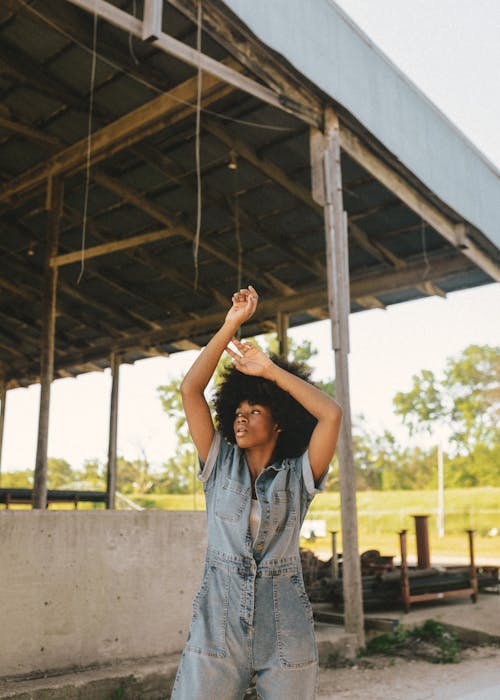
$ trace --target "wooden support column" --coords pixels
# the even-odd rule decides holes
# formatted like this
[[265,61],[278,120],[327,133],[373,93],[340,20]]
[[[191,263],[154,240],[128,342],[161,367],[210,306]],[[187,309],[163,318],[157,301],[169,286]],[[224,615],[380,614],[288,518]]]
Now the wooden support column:
[[2,455],[3,441],[5,418],[6,406],[7,384],[4,377],[1,377],[0,380],[0,484],[1,486],[2,466]]
[[107,475],[107,492],[106,505],[107,509],[115,509],[115,499],[117,479],[117,444],[118,410],[119,376],[120,360],[117,354],[112,353],[110,365],[112,376],[112,381],[110,407],[110,416],[109,439],[108,452]]
[[47,182],[47,196],[48,224],[42,311],[41,355],[40,362],[40,402],[37,447],[34,478],[33,499],[33,508],[40,509],[45,509],[47,505],[47,456],[51,384],[53,379],[56,317],[56,301],[58,269],[51,266],[51,259],[57,254],[63,205],[63,181],[58,178],[54,179],[50,178]]
[[279,343],[278,353],[280,358],[286,360],[288,357],[288,335],[287,337],[289,315],[281,311],[278,311],[277,318],[277,323],[278,345]]
[[337,451],[339,463],[343,552],[343,588],[346,631],[356,634],[358,647],[363,647],[365,643],[360,562],[358,544],[355,472],[353,453],[348,367],[350,295],[349,284],[347,217],[343,208],[339,129],[338,118],[333,110],[329,106],[325,110],[325,134],[313,128],[311,132],[311,157],[313,198],[324,207],[327,262],[328,302],[331,321],[332,345],[335,352],[335,375],[336,397],[343,410],[343,418]]

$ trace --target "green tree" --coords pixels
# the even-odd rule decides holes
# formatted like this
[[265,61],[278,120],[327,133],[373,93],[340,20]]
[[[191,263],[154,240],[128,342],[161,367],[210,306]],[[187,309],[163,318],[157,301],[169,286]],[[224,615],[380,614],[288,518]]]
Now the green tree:
[[71,465],[66,460],[59,458],[55,458],[49,457],[47,461],[47,484],[49,489],[61,489],[74,482],[76,476],[72,469]]
[[482,444],[492,447],[497,444],[500,436],[500,347],[471,345],[466,348],[459,357],[447,359],[443,376],[440,380],[429,370],[423,370],[418,374],[413,376],[413,386],[409,392],[399,392],[394,398],[393,402],[396,414],[401,415],[411,434],[423,431],[432,433],[439,424],[447,425],[451,431],[451,438],[458,452],[472,454],[476,445]]
[[151,473],[149,461],[144,454],[142,459],[128,460],[122,457],[117,457],[117,489],[120,493],[127,494],[144,494],[152,492],[155,486],[155,479]]
[[75,477],[75,483],[79,488],[91,490],[104,490],[106,486],[105,467],[99,460],[95,459],[85,460],[82,469],[76,472]]
[[34,477],[33,470],[29,469],[24,470],[6,471],[1,474],[1,480],[0,485],[4,488],[32,488]]

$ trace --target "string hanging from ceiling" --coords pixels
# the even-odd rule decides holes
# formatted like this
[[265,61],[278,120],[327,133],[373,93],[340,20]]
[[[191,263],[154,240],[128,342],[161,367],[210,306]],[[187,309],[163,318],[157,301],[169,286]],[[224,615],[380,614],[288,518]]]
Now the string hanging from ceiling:
[[97,53],[96,49],[97,45],[97,29],[98,23],[97,4],[97,0],[94,0],[93,32],[92,39],[92,53],[89,98],[89,107],[87,129],[87,150],[86,155],[85,178],[82,231],[81,244],[81,259],[80,270],[77,282],[78,285],[83,277],[85,266],[85,254],[86,238],[90,184],[91,155],[92,139],[92,130],[94,99]]
[[196,168],[197,190],[197,204],[196,229],[193,246],[193,254],[195,275],[194,282],[194,289],[198,290],[199,274],[199,250],[201,231],[202,203],[201,161],[200,147],[201,125],[201,103],[202,81],[201,55],[202,43],[202,0],[198,0],[197,11],[197,28],[196,45],[198,56],[197,89],[196,118],[196,131],[195,148]]
[[[25,0],[17,0],[29,13],[35,15],[43,22],[65,37],[86,52],[96,55],[102,62],[127,76],[130,79],[140,84],[158,94],[162,94],[166,91],[150,82],[145,78],[130,72],[123,65],[119,65],[94,49],[87,46],[76,38],[69,32],[63,29],[58,25],[40,13],[33,7],[27,4]],[[206,107],[201,107],[202,112],[222,120],[254,128],[280,132],[292,133],[296,131],[296,127],[287,127],[269,123],[261,122],[256,122],[232,116],[212,110]],[[184,100],[173,95],[170,95],[170,99],[180,104],[190,107],[196,108],[195,104],[188,100]]]
[[[237,278],[236,289],[239,290],[242,288],[242,270],[243,252],[240,227],[239,185],[239,173],[237,153],[231,149],[230,156],[230,161],[228,166],[234,175],[233,192],[233,206],[234,226],[237,255]],[[236,335],[239,340],[241,336],[241,329],[239,327]]]

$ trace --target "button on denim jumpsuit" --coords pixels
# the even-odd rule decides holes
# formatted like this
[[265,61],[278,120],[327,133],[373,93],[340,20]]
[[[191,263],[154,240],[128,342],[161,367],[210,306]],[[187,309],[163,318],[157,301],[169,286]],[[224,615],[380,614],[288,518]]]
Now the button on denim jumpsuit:
[[248,526],[252,494],[250,473],[243,452],[236,446],[230,446],[216,433],[205,465],[199,477],[204,483],[207,513],[208,543],[205,566],[201,587],[194,600],[192,623],[173,689],[171,700],[241,700],[252,678],[256,676],[258,697],[262,700],[312,700],[315,696],[318,666],[312,611],[303,583],[299,552],[300,528],[313,497],[322,488],[315,486],[307,452],[299,458],[286,459],[265,468],[256,479],[255,489],[261,508],[261,524],[254,542]]

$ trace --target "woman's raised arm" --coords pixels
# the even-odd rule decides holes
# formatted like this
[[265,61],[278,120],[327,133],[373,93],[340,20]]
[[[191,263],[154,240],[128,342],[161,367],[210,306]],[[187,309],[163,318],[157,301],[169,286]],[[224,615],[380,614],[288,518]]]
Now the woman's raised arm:
[[278,366],[258,348],[250,342],[241,343],[233,337],[232,341],[238,352],[227,347],[228,352],[232,357],[236,367],[242,373],[263,377],[276,383],[277,386],[288,393],[310,413],[318,420],[310,439],[308,449],[310,464],[316,483],[327,470],[336,448],[341,425],[342,411],[338,403],[324,392],[312,384]]
[[204,396],[204,392],[216,368],[218,362],[222,354],[240,326],[252,316],[257,306],[258,294],[250,284],[248,289],[243,289],[233,295],[232,300],[232,305],[227,314],[223,325],[201,352],[184,378],[180,387],[183,404],[191,436],[201,460],[205,463],[213,439],[214,427],[208,404]]

